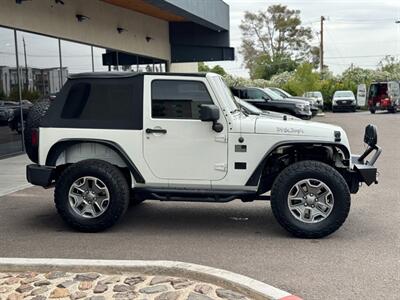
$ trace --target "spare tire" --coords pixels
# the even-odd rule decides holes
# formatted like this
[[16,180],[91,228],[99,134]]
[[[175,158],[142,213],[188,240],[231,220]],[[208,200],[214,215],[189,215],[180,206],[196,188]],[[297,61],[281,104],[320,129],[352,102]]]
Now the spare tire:
[[25,149],[27,154],[31,161],[38,163],[38,141],[34,142],[34,139],[37,139],[37,135],[40,124],[47,111],[50,106],[50,101],[42,101],[34,104],[28,113],[26,121],[26,126],[24,130],[24,135]]

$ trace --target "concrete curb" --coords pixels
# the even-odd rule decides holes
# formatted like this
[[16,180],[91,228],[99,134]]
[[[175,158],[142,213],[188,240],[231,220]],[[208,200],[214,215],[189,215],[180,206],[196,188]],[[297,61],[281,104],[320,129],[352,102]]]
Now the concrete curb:
[[150,261],[128,260],[97,260],[75,259],[40,259],[18,258],[0,258],[0,272],[21,272],[31,270],[39,272],[47,272],[53,270],[60,270],[72,272],[86,272],[115,273],[132,272],[147,275],[158,275],[182,277],[214,284],[224,288],[239,292],[248,297],[258,300],[300,300],[302,299],[289,293],[264,283],[242,275],[219,269],[193,264],[174,261]]

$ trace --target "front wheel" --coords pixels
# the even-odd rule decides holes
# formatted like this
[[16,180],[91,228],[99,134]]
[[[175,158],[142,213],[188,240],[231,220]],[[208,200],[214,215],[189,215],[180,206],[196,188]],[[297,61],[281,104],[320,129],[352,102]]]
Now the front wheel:
[[293,164],[282,171],[274,182],[271,193],[271,205],[273,213],[280,225],[296,237],[305,238],[322,238],[334,232],[343,224],[347,217],[350,209],[350,194],[348,186],[343,177],[332,167],[324,163],[316,161],[304,161]]
[[98,160],[85,160],[74,164],[66,169],[61,175],[57,181],[55,189],[55,203],[59,214],[66,223],[75,229],[85,232],[96,232],[104,230],[114,225],[124,215],[129,203],[129,190],[127,182],[121,171],[116,167],[104,161]]

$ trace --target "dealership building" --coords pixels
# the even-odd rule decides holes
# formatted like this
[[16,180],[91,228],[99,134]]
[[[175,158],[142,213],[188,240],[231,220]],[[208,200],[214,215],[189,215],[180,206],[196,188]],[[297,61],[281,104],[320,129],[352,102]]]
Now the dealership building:
[[229,16],[229,6],[221,0],[28,0],[2,0],[0,12],[0,158],[10,154],[23,151],[22,135],[8,127],[8,121],[16,113],[24,114],[20,107],[21,100],[37,101],[57,92],[71,73],[94,71],[161,72],[197,72],[197,62],[234,60],[234,49],[230,47]]

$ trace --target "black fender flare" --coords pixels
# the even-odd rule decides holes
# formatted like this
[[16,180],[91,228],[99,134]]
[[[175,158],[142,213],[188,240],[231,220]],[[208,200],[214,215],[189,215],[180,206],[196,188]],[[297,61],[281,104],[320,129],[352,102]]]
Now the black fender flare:
[[263,158],[259,163],[246,183],[246,186],[258,186],[264,167],[270,155],[276,150],[281,147],[288,146],[327,146],[336,147],[340,149],[344,154],[346,159],[350,159],[351,154],[346,146],[342,144],[338,143],[331,142],[311,141],[291,141],[289,142],[280,142],[273,145],[270,150],[266,152]]
[[137,183],[145,183],[145,180],[135,165],[126,153],[121,146],[114,142],[106,140],[96,139],[64,139],[59,141],[51,147],[48,153],[46,160],[46,166],[56,166],[57,159],[63,151],[72,146],[81,143],[95,143],[103,145],[108,147],[115,151],[125,163],[128,167],[134,178]]

